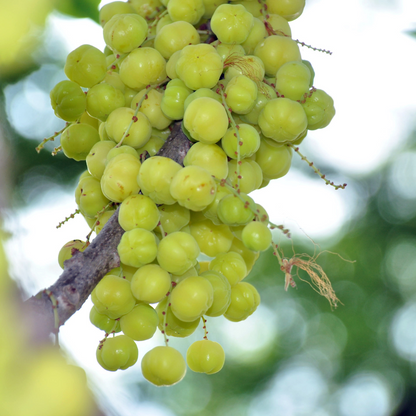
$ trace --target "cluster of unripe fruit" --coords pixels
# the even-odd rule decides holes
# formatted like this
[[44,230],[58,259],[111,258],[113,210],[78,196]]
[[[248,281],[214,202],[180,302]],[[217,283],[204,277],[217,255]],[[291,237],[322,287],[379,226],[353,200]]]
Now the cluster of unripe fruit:
[[[312,87],[314,72],[309,62],[302,60],[297,42],[291,39],[290,22],[303,12],[304,0],[235,1],[228,3],[224,0],[131,0],[127,3],[116,1],[105,6],[99,12],[107,49],[103,52],[90,45],[82,45],[68,55],[64,71],[70,80],[59,82],[51,92],[51,102],[56,115],[68,122],[61,135],[61,147],[67,157],[86,162],[88,168],[80,178],[75,194],[79,210],[97,235],[119,205],[118,221],[125,231],[118,246],[121,266],[104,276],[92,293],[91,322],[107,333],[97,349],[97,361],[107,370],[127,369],[138,360],[138,350],[135,342],[151,338],[158,327],[165,336],[166,345],[152,349],[141,359],[144,378],[157,385],[170,385],[182,380],[186,370],[185,360],[179,352],[167,344],[167,336],[187,337],[204,321],[205,337],[189,346],[186,359],[192,371],[214,374],[224,365],[224,351],[219,344],[207,339],[205,317],[223,317],[235,322],[247,319],[259,305],[260,297],[254,286],[244,281],[261,252],[269,248],[273,240],[268,215],[248,194],[285,175],[291,166],[292,148],[303,140],[308,130],[326,127],[335,113],[332,99],[323,91]],[[179,122],[185,134],[193,144],[183,160],[183,166],[169,158],[156,155],[170,134],[170,127]],[[60,252],[60,266],[77,249],[82,251],[87,243],[76,240],[67,244]],[[209,257],[210,261],[200,261],[201,252]],[[123,335],[107,336],[123,331]]]

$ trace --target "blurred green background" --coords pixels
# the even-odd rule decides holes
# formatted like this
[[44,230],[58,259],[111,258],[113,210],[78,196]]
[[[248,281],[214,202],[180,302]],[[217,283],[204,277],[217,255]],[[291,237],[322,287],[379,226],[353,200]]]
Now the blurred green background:
[[[210,333],[217,333],[227,353],[227,364],[221,372],[209,377],[189,373],[181,383],[168,389],[157,389],[145,382],[137,372],[115,380],[119,397],[108,397],[110,390],[97,390],[98,399],[107,414],[126,416],[131,414],[192,416],[258,416],[262,415],[309,416],[416,416],[416,132],[401,139],[387,160],[365,175],[341,172],[323,162],[319,169],[341,179],[353,189],[361,207],[337,234],[318,242],[323,251],[317,260],[330,278],[342,305],[332,311],[327,301],[297,279],[298,289],[284,292],[282,275],[278,277],[277,264],[271,252],[263,253],[248,280],[258,288],[262,298],[262,305],[252,322],[243,325],[213,320]],[[64,51],[60,40],[52,38],[44,30],[50,13],[96,20],[99,1],[64,0],[20,0],[12,2],[0,0],[0,117],[3,151],[9,153],[6,172],[2,172],[2,182],[10,183],[8,199],[1,204],[8,207],[9,217],[28,207],[45,193],[60,188],[72,192],[77,177],[86,165],[66,159],[61,153],[52,158],[47,150],[36,155],[34,148],[49,130],[51,134],[63,125],[53,117],[44,96],[63,77]],[[296,252],[313,254],[317,247],[306,238],[296,243]],[[38,113],[21,115],[13,110],[20,107],[18,100],[22,103],[32,102]],[[305,166],[295,162],[294,167],[308,177],[312,175]],[[281,247],[289,254],[292,248],[287,241]],[[369,5],[376,10],[383,2],[374,1]],[[414,88],[414,79],[409,81],[409,87]],[[405,36],[416,36],[410,32]]]

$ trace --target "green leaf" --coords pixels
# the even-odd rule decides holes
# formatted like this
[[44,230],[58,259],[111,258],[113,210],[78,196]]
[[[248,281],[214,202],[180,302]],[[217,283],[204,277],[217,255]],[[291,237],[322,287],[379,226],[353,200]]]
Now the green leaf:
[[89,18],[98,23],[99,23],[99,14],[98,7],[100,3],[100,0],[57,0],[55,5],[55,9],[61,13],[74,17],[79,18]]

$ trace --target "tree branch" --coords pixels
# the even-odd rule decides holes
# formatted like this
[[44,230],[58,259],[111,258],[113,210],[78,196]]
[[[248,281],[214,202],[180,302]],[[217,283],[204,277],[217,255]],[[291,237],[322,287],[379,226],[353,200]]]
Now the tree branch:
[[[102,277],[112,269],[120,266],[120,260],[117,251],[117,247],[124,232],[118,222],[118,215],[119,209],[117,209],[98,235],[83,253],[79,251],[64,263],[64,271],[56,282],[47,289],[28,299],[25,303],[25,314],[37,338],[45,338],[52,332],[56,332],[54,314],[54,309],[51,298],[55,298],[57,302],[56,310],[59,317],[59,327],[65,323],[76,311],[80,309]],[[173,126],[171,133],[166,142],[156,155],[170,158],[183,166],[183,160],[192,144],[182,131],[180,122]]]
[[161,156],[169,158],[173,160],[179,164],[183,166],[183,161],[192,144],[183,132],[181,127],[181,123],[177,123],[173,125],[171,133],[166,142],[158,152],[156,156]]

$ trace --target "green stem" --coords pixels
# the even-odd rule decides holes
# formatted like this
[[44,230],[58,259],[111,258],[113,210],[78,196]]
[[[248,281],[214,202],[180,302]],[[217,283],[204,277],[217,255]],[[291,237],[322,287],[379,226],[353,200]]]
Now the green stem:
[[330,185],[334,187],[337,190],[341,188],[342,189],[346,189],[344,188],[348,185],[345,183],[341,185],[335,185],[333,181],[326,179],[326,175],[321,173],[319,169],[315,167],[313,162],[309,161],[307,157],[302,154],[299,150],[299,147],[298,147],[291,143],[286,143],[286,147],[287,146],[293,149],[301,158],[301,160],[305,161],[314,171],[319,177],[325,181],[326,185]]
[[[214,176],[214,180],[221,184],[219,185],[221,186],[225,186],[232,194],[240,199],[243,203],[247,203],[242,197],[239,191],[234,188],[228,181],[228,178],[227,180],[223,179],[221,180],[215,177]],[[268,219],[267,222],[271,229],[275,229],[276,228],[280,230],[289,238],[291,237],[289,230],[283,227],[285,226],[281,225],[277,225],[272,222]],[[249,205],[246,205],[252,212],[255,216],[258,221],[264,222],[259,217],[259,211],[254,207],[250,205],[252,204],[247,204]]]
[[[148,32],[150,35],[151,30],[153,27],[153,26],[157,24],[160,19],[168,13],[167,9],[164,10],[164,11],[158,14],[154,17],[154,21],[149,25],[148,26]],[[145,39],[148,40],[149,40],[149,38]]]
[[[75,124],[73,123],[67,122],[64,128],[59,131],[56,132],[51,136],[47,138],[43,139],[43,140],[36,148],[37,153],[40,153],[44,146],[48,141],[54,141],[54,139],[65,131],[70,125]],[[55,149],[57,149],[56,147]]]
[[90,231],[86,237],[87,244],[89,244],[89,241],[92,234],[100,219],[100,218],[105,211],[113,205],[113,202],[111,201],[101,210],[97,212],[98,213],[94,216],[97,218],[92,227]]
[[136,105],[136,108],[133,116],[130,123],[129,124],[120,141],[116,146],[116,148],[120,147],[122,144],[124,140],[128,135],[131,127],[132,127],[133,123],[137,121],[137,115],[139,111],[144,100],[147,99],[147,95],[151,90],[159,87],[165,84],[169,81],[169,77],[162,82],[158,84],[154,85],[150,85],[146,87],[145,92],[139,101]]
[[261,8],[260,11],[264,21],[266,21],[268,17],[266,2],[266,0],[260,0],[259,3],[261,4]]
[[168,234],[166,233],[165,233],[161,223],[160,220],[158,225],[161,231],[162,239]]
[[237,189],[239,193],[240,191],[240,182],[241,176],[240,172],[241,160],[241,153],[240,149],[243,142],[239,134],[239,127],[235,122],[232,116],[231,112],[226,103],[225,99],[225,95],[223,91],[224,87],[223,84],[219,84],[219,88],[222,99],[223,104],[226,110],[230,123],[235,130],[236,133],[234,133],[237,138],[237,172]]
[[111,334],[115,335],[115,332],[120,319],[121,318],[117,318],[117,320],[116,318],[113,326],[109,334],[106,334],[106,335],[105,339],[106,338]]
[[56,156],[61,150],[62,152],[62,147],[61,145],[59,146],[54,148],[54,149],[51,154],[52,156]]
[[70,215],[71,216],[65,217],[65,219],[63,221],[59,222],[59,223],[56,227],[57,229],[60,228],[60,227],[71,219],[75,217],[75,215],[80,213],[80,209],[77,209],[75,212]]
[[279,253],[277,244],[276,243],[272,242],[273,251],[273,255],[275,255],[278,260],[279,263],[282,268],[283,266],[283,261]]
[[203,339],[208,340],[207,333],[208,335],[207,326],[206,328],[207,321],[203,315],[202,317],[203,323],[204,323],[203,327],[204,331],[204,335]]
[[128,55],[126,54],[117,54],[115,59],[114,60],[107,68],[107,70],[112,70],[116,69],[116,64],[122,59]]
[[[266,27],[267,31],[269,35],[278,35],[287,37],[291,38],[291,37],[280,30],[274,30],[268,21],[269,17],[267,10],[266,0],[259,0],[260,4],[262,5],[261,10],[261,14]],[[332,55],[332,52],[328,50],[317,48],[307,44],[297,39],[292,40],[301,46],[306,47],[315,51],[322,52],[327,54]]]
[[[170,305],[170,298],[171,292],[168,292],[167,297],[166,307],[163,316],[164,314],[163,323],[163,330],[161,331],[163,334],[164,338],[165,346],[168,346],[168,340],[166,332],[167,324],[167,317],[168,309]],[[173,281],[172,284],[174,283]]]
[[111,334],[115,335],[115,331],[117,327],[118,323],[120,319],[121,318],[116,318],[112,328],[110,332],[106,333],[105,332],[105,337],[101,340],[99,341],[99,345],[98,349],[101,349],[104,343],[107,339],[110,334]]

